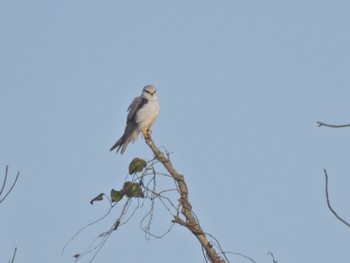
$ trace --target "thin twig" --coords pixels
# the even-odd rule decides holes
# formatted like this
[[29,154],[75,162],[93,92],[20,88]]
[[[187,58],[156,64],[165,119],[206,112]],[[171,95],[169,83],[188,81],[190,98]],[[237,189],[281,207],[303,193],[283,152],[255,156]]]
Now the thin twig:
[[[106,243],[110,237],[112,232],[116,231],[123,223],[121,223],[124,216],[127,212],[129,208],[131,200],[129,197],[124,205],[121,213],[117,219],[110,228],[110,229],[105,232],[101,233],[100,235],[96,237],[89,247],[85,249],[86,250],[81,253],[75,254],[74,257],[76,258],[75,261],[76,262],[84,256],[93,252],[93,254],[89,261],[89,263],[93,262],[95,258],[101,250]],[[95,242],[99,239],[102,239],[98,243],[94,246]]]
[[254,263],[256,263],[256,261],[255,261],[251,258],[241,253],[239,253],[226,251],[223,253],[227,254],[231,254],[235,255],[240,256]]
[[[6,199],[9,194],[13,189],[15,185],[17,182],[20,172],[18,172],[16,177],[13,183],[10,188],[7,192],[3,198],[0,198],[0,203],[1,203]],[[6,166],[5,176],[3,182],[3,184],[0,191],[0,197],[1,195],[2,194],[6,184],[8,173],[8,166]]]
[[100,221],[101,221],[108,216],[111,212],[111,211],[115,205],[114,203],[113,205],[108,196],[106,196],[109,201],[110,205],[109,209],[103,216],[92,222],[82,227],[68,240],[64,246],[61,251],[61,255],[63,255],[66,248],[82,231],[91,226],[95,224]]
[[0,191],[0,197],[2,193],[6,184],[8,172],[8,166],[6,166],[5,174],[1,190]]
[[317,121],[318,127],[324,126],[334,128],[341,128],[350,127],[350,124],[336,125],[328,124],[321,122]]
[[276,261],[272,252],[270,250],[269,252],[268,250],[267,255],[271,255],[273,262],[273,263],[277,263],[279,261]]
[[325,178],[325,191],[327,202],[328,207],[330,210],[335,216],[335,217],[349,227],[350,227],[350,224],[344,220],[335,212],[331,206],[329,199],[328,188],[328,176],[326,171],[324,168]]
[[15,258],[17,250],[17,246],[14,250],[14,253],[11,260],[10,259],[9,263],[14,263]]

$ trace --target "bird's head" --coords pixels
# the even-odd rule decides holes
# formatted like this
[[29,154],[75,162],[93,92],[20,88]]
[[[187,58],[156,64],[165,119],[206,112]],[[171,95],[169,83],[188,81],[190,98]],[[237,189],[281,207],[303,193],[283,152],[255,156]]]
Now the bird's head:
[[146,98],[154,98],[155,100],[156,96],[156,88],[152,85],[148,85],[143,88],[142,96]]

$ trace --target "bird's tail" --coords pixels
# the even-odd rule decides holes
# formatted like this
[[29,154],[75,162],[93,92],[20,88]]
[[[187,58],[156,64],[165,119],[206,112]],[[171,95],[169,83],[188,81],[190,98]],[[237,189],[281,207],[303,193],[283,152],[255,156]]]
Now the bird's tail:
[[116,154],[117,152],[118,154],[119,149],[121,148],[123,144],[124,136],[123,136],[111,147],[110,151],[112,151],[117,148]]
[[121,147],[122,149],[121,148],[121,153],[122,155],[125,151],[132,138],[131,137],[127,138],[126,139],[124,134],[111,148],[110,151],[112,151],[117,148],[116,154],[120,149]]

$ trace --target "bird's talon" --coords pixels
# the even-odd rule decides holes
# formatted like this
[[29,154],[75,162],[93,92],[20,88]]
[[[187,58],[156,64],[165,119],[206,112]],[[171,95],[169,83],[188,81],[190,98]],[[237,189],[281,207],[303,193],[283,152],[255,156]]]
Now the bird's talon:
[[151,131],[148,127],[147,129],[146,129],[143,131],[142,132],[143,139],[144,138],[146,139],[150,137]]

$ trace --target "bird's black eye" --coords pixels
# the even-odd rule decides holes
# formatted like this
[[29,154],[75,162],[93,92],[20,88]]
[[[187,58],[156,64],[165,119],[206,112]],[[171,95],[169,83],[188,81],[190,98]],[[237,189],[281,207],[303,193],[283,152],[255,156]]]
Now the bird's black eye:
[[153,93],[147,90],[144,91],[152,96],[154,95],[156,91],[153,92]]

